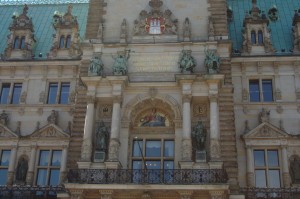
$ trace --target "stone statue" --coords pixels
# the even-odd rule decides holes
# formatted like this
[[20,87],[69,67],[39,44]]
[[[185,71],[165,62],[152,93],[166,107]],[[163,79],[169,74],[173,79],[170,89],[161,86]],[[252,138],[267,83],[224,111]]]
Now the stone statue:
[[184,41],[190,41],[191,37],[191,26],[189,18],[186,18],[183,25],[183,33]]
[[209,29],[208,33],[209,37],[214,37],[215,33],[214,26],[213,18],[211,17],[209,17]]
[[48,116],[47,120],[49,124],[57,124],[57,121],[58,115],[57,111],[53,110],[52,109],[50,116]]
[[290,162],[290,173],[293,185],[294,184],[299,184],[300,182],[300,160],[299,156],[295,155],[291,157]]
[[101,39],[101,43],[103,39],[103,32],[104,26],[103,28],[103,23],[100,23],[99,26],[97,33],[97,37],[100,41]]
[[97,151],[101,151],[106,152],[107,148],[108,141],[109,137],[109,133],[108,129],[105,125],[103,121],[101,121],[96,131],[95,138],[95,150]]
[[16,180],[21,182],[25,182],[26,181],[26,177],[28,168],[28,162],[23,156],[19,161],[17,166],[16,175]]
[[128,59],[130,58],[129,51],[126,51],[126,53],[122,52],[123,53],[118,53],[118,55],[116,56],[111,57],[114,59],[113,70],[113,74],[116,75],[125,75],[127,74],[128,66]]
[[125,18],[124,18],[122,23],[121,26],[120,39],[120,43],[126,43],[127,41],[127,23]]
[[8,117],[8,115],[5,111],[4,109],[0,115],[0,123],[6,126],[9,120]]
[[95,56],[95,57],[90,60],[91,62],[89,68],[89,75],[92,76],[101,76],[103,73],[103,67],[104,65],[101,59],[100,58]]
[[196,68],[196,62],[195,58],[191,55],[191,50],[182,50],[178,64],[179,64],[179,67],[182,73],[188,72],[193,73],[194,71],[195,66]]
[[209,74],[217,74],[219,72],[221,61],[220,57],[217,55],[216,54],[216,50],[207,50],[205,51],[206,57],[204,63],[206,67],[208,75]]
[[195,126],[194,127],[192,133],[193,138],[194,138],[196,143],[196,147],[197,151],[203,150],[205,149],[206,133],[206,129],[205,129],[203,124],[202,121],[198,121],[197,125]]

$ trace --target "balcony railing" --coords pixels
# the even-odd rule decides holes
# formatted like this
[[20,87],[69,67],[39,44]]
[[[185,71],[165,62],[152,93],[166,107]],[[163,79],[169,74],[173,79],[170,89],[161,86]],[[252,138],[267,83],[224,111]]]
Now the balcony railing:
[[245,194],[245,198],[248,199],[299,199],[300,197],[300,188],[242,188],[241,191],[241,193]]
[[33,186],[19,185],[16,185],[12,186],[0,186],[0,199],[56,199],[57,197],[57,193],[62,193],[66,192],[65,188],[62,186]]
[[141,170],[119,169],[106,169],[102,170],[96,169],[79,169],[77,170],[70,170],[68,174],[68,182],[71,183],[96,184],[165,184],[169,185],[182,184],[215,184],[226,183],[228,179],[226,171],[222,169],[200,169],[202,170],[195,169],[187,170],[189,169],[167,170]]

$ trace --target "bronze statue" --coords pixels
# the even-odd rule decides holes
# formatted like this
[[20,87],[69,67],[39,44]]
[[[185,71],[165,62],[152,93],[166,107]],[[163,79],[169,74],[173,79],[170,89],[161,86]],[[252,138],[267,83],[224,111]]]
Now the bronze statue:
[[23,157],[19,160],[17,167],[16,174],[16,180],[21,182],[25,182],[26,181],[26,177],[28,168],[28,164],[27,160]]
[[195,140],[196,149],[199,150],[197,151],[203,150],[205,149],[206,133],[206,129],[205,129],[203,124],[202,121],[198,121],[197,125],[193,127],[192,135]]
[[191,55],[191,51],[189,50],[182,50],[182,51],[179,62],[178,61],[179,67],[182,73],[188,72],[193,73],[194,71],[195,66],[196,68],[196,59]]
[[300,182],[300,157],[295,155],[291,157],[290,162],[290,173],[293,185],[294,184],[299,184]]
[[205,52],[206,56],[204,64],[205,64],[207,71],[208,74],[215,74],[219,73],[221,61],[221,58],[216,54],[216,50],[206,50]]
[[102,61],[99,57],[95,57],[90,60],[91,62],[89,68],[89,72],[91,75],[100,76],[102,75],[103,70],[103,66],[104,66]]
[[108,129],[105,125],[103,121],[101,121],[96,131],[95,138],[95,150],[98,151],[102,151],[106,152],[107,148],[108,138],[109,140],[109,134]]

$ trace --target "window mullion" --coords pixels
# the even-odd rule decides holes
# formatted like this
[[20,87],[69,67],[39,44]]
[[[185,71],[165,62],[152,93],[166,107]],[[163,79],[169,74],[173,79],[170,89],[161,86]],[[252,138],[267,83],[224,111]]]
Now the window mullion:
[[56,96],[56,104],[59,104],[60,102],[60,96],[61,86],[61,82],[57,82],[57,87],[58,85]]

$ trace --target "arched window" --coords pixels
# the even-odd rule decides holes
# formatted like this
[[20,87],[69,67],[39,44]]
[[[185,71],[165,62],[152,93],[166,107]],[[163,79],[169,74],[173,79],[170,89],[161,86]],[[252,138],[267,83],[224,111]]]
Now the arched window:
[[70,48],[71,42],[71,37],[69,34],[66,39],[65,48]]
[[259,45],[263,45],[263,34],[261,30],[259,30],[258,33],[258,43]]
[[19,36],[15,37],[14,44],[13,48],[16,49],[20,48],[19,47],[19,37],[17,37]]
[[20,45],[20,49],[24,49],[25,47],[25,36],[22,36],[21,38]]
[[65,38],[66,37],[62,36],[60,38],[59,48],[64,48]]
[[256,44],[256,33],[253,29],[253,31],[251,31],[251,42],[252,44]]

